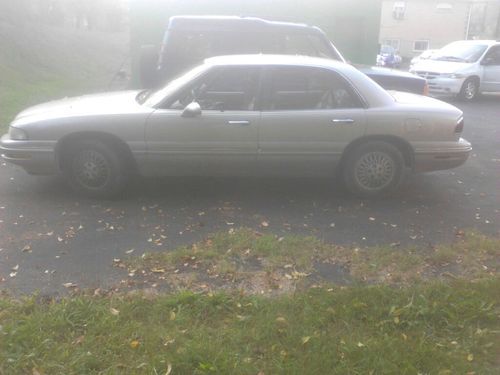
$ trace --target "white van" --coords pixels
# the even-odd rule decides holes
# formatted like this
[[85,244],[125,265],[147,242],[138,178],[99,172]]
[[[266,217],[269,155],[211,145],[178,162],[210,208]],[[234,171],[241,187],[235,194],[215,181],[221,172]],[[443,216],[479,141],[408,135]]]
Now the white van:
[[500,42],[489,40],[472,40],[468,41],[457,41],[449,44],[434,53],[429,59],[417,62],[409,71],[427,79],[431,95],[458,95],[461,99],[469,101],[475,99],[478,94],[486,92],[500,92]]

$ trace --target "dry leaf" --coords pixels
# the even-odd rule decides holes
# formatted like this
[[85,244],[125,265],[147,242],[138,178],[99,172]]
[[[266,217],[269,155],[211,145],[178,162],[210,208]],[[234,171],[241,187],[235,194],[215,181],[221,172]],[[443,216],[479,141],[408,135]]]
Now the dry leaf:
[[114,308],[110,308],[110,313],[113,315],[118,316],[120,312],[120,311]]
[[304,346],[308,341],[309,343],[309,341],[311,337],[309,336],[304,336],[306,337],[302,337],[301,341]]
[[176,313],[173,311],[171,311],[170,314],[170,320],[172,320],[172,321],[176,319]]
[[77,287],[77,284],[69,282],[67,283],[63,283],[62,285],[66,288],[73,288]]
[[140,343],[138,340],[132,340],[130,343],[130,347],[133,349],[135,349],[139,347]]
[[261,226],[264,227],[268,227],[269,225],[270,224],[266,221],[262,221],[264,222],[261,222]]
[[172,371],[172,367],[171,363],[168,363],[167,367],[167,371],[166,371],[165,375],[170,375],[171,371]]
[[470,362],[474,360],[474,358],[473,354],[470,354],[467,356],[467,360]]

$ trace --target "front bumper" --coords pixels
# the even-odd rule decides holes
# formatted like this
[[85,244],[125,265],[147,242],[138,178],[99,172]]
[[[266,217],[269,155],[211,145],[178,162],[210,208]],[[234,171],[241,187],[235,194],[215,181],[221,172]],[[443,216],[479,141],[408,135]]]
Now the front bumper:
[[9,135],[5,134],[0,140],[0,154],[4,160],[10,163],[18,165],[25,169],[29,174],[46,175],[54,174],[58,171],[55,153],[55,142],[51,141],[20,141],[10,139]]
[[437,77],[435,78],[427,78],[427,81],[429,89],[429,93],[432,95],[456,95],[460,93],[463,84],[466,78],[457,79],[449,78]]
[[458,142],[444,142],[438,145],[431,145],[427,146],[421,145],[415,148],[415,172],[425,172],[450,169],[460,166],[466,162],[472,150],[471,144],[461,137]]

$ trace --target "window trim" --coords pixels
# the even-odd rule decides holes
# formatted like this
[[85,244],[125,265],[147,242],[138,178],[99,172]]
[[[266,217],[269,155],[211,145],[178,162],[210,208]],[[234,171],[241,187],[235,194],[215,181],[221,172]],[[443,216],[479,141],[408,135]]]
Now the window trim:
[[259,112],[261,103],[260,94],[261,96],[261,90],[263,67],[258,65],[240,64],[233,65],[215,65],[206,70],[205,72],[183,86],[160,102],[155,108],[158,109],[183,112],[183,109],[175,109],[169,108],[174,102],[175,98],[182,94],[191,87],[194,86],[205,77],[210,74],[214,75],[209,81],[210,83],[218,77],[223,71],[225,69],[232,67],[238,67],[242,68],[245,67],[258,69],[257,70],[258,81],[255,87],[255,105],[253,110],[238,110],[226,109],[222,111],[206,109],[202,111],[231,112]]

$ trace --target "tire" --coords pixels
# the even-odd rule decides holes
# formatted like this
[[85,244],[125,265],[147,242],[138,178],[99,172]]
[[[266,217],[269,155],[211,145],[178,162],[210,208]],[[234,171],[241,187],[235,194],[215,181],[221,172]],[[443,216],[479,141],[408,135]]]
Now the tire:
[[405,165],[403,156],[397,147],[387,142],[381,141],[369,141],[358,146],[348,154],[342,169],[343,181],[347,189],[352,193],[357,196],[365,198],[370,198],[384,196],[396,190],[400,185],[403,178]]
[[471,77],[471,78],[466,79],[462,86],[461,90],[458,96],[460,100],[467,101],[472,101],[477,98],[479,90],[479,82],[477,78],[475,78]]
[[111,198],[122,192],[127,185],[129,177],[124,164],[124,158],[120,158],[120,154],[114,150],[112,147],[101,141],[87,140],[89,141],[81,141],[73,145],[67,155],[65,155],[65,159],[63,172],[71,188],[76,192],[82,195],[93,198]]

